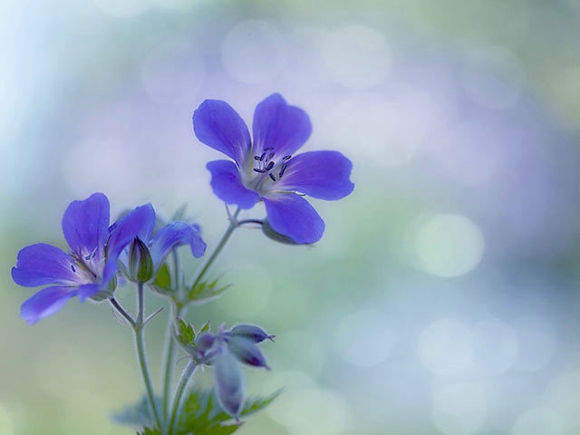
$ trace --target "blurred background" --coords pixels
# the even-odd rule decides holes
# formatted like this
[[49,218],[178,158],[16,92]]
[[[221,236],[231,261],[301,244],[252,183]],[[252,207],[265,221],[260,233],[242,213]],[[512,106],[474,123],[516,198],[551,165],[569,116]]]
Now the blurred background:
[[[66,248],[59,222],[69,202],[100,190],[109,196],[114,213],[151,201],[163,217],[186,203],[188,216],[201,224],[211,250],[228,224],[223,206],[211,192],[205,162],[222,156],[195,140],[190,115],[205,98],[226,99],[250,124],[255,105],[274,91],[309,113],[314,133],[303,150],[338,149],[353,160],[354,194],[338,202],[313,201],[328,225],[324,238],[312,248],[277,245],[253,229],[238,230],[213,273],[235,286],[222,298],[188,312],[193,324],[255,322],[277,335],[276,343],[264,345],[273,371],[247,370],[249,393],[266,395],[285,385],[284,392],[268,410],[250,418],[239,434],[322,435],[434,434],[455,435],[559,435],[580,433],[580,221],[580,139],[580,4],[577,0],[529,1],[384,0],[338,1],[54,0],[0,2],[0,259],[2,266],[0,316],[0,435],[134,434],[109,420],[112,411],[137,400],[142,388],[129,329],[114,320],[107,305],[70,301],[62,311],[32,327],[18,317],[19,305],[36,291],[15,286],[9,276],[19,248],[40,241]],[[164,312],[148,328],[149,357],[155,379],[159,378],[159,357],[166,319]],[[132,308],[133,289],[118,290],[119,298]],[[151,311],[164,302],[153,296],[147,301]],[[244,216],[262,218],[264,211],[256,208]]]

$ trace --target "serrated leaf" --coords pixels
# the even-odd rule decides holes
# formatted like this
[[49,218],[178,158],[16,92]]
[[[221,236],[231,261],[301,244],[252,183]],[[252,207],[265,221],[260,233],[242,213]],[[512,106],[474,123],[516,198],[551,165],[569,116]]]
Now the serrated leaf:
[[177,336],[178,341],[184,346],[192,345],[195,339],[196,334],[192,326],[188,323],[184,321],[180,318],[177,318],[176,328]]
[[[186,435],[190,433],[208,435],[230,435],[242,426],[238,424],[225,424],[232,421],[232,417],[223,410],[211,390],[204,390],[194,389],[184,402],[181,413],[179,435]],[[243,409],[241,415],[246,416],[254,413],[266,407],[280,394],[281,390],[278,390],[271,395],[264,397],[247,398]]]
[[[155,427],[155,419],[151,412],[148,399],[145,395],[144,397],[134,404],[125,406],[121,411],[114,412],[111,417],[116,423],[132,426],[136,428],[140,428]],[[157,406],[159,410],[161,405],[161,400],[158,396],[155,400]]]
[[154,290],[162,294],[166,294],[173,293],[173,290],[171,286],[171,275],[168,267],[165,262],[159,269],[152,284],[153,284]]
[[210,282],[203,281],[192,287],[188,293],[188,301],[196,303],[202,303],[207,302],[215,298],[227,290],[232,285],[228,284],[223,286],[218,286],[218,279]]

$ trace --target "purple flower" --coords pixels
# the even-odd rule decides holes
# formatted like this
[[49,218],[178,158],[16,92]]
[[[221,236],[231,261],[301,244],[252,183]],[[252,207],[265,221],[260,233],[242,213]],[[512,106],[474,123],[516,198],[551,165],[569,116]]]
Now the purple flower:
[[117,270],[117,259],[122,251],[148,223],[152,208],[150,204],[138,207],[113,226],[109,228],[110,206],[107,197],[101,193],[95,193],[85,200],[72,202],[65,211],[62,222],[63,233],[70,247],[70,254],[57,247],[43,243],[27,246],[18,252],[17,265],[12,270],[12,278],[17,284],[27,287],[51,285],[39,291],[21,306],[20,316],[31,324],[60,310],[70,298],[77,296],[81,302],[88,298],[96,298],[102,291],[108,297],[114,289],[115,283],[113,279]]
[[[160,266],[164,263],[166,256],[174,249],[183,245],[189,245],[193,256],[196,258],[202,257],[206,249],[206,244],[201,237],[201,230],[198,224],[189,224],[178,221],[174,221],[167,224],[153,235],[153,231],[155,222],[155,213],[152,207],[147,220],[148,224],[143,226],[136,236],[147,247],[152,263],[152,277],[158,271]],[[131,271],[130,256],[126,249],[122,254],[120,259],[126,271]],[[134,281],[135,276],[128,276],[129,279]],[[135,275],[135,273],[130,273],[127,275]]]
[[201,142],[225,154],[235,162],[220,160],[209,162],[207,166],[212,175],[211,185],[215,194],[226,203],[234,204],[243,209],[252,208],[259,200],[264,202],[269,224],[274,230],[300,244],[314,243],[322,237],[325,227],[324,222],[313,207],[304,199],[303,195],[325,200],[338,200],[350,194],[355,186],[349,179],[352,167],[351,161],[337,151],[312,151],[293,156],[298,149],[302,147],[311,134],[311,125],[308,116],[302,109],[287,104],[281,95],[274,93],[256,106],[253,122],[253,143],[247,126],[235,110],[226,102],[218,100],[205,100],[193,114],[194,133]]
[[239,325],[229,330],[225,330],[222,326],[217,333],[204,332],[196,337],[194,346],[188,350],[197,364],[211,364],[214,369],[215,388],[217,399],[224,410],[238,421],[245,401],[245,387],[241,369],[239,363],[257,367],[270,368],[263,353],[256,344],[274,338],[261,328],[253,325]]

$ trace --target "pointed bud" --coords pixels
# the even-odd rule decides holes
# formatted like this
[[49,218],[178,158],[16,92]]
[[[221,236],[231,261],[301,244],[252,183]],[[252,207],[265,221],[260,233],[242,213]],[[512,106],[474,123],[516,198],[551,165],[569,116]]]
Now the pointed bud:
[[145,243],[136,237],[130,245],[129,250],[129,279],[135,282],[139,282],[143,283],[149,281],[153,276],[153,263],[150,252]]
[[259,367],[263,367],[270,371],[269,366],[264,355],[254,342],[249,339],[242,337],[231,337],[227,343],[228,348],[230,351],[239,361],[252,366]]
[[220,345],[215,334],[207,332],[197,334],[195,341],[195,345],[187,352],[190,352],[196,361],[203,364],[211,364],[213,360],[220,350]]
[[297,245],[295,241],[289,237],[277,232],[272,228],[267,219],[264,219],[262,223],[262,231],[264,235],[273,240],[284,244]]
[[266,331],[259,327],[255,325],[245,324],[234,326],[229,332],[229,336],[234,337],[242,337],[250,340],[255,343],[260,343],[268,339],[268,340],[273,341],[274,335],[269,335]]
[[214,369],[215,385],[215,389],[218,400],[225,412],[239,421],[240,414],[243,408],[245,397],[245,389],[241,369],[234,357],[223,347],[222,352],[215,358]]

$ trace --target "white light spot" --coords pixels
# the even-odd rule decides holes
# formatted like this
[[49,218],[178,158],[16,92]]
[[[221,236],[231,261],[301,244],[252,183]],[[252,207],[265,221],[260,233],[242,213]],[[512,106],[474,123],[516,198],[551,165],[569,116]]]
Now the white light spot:
[[543,319],[538,317],[530,316],[522,316],[515,320],[512,324],[517,337],[519,350],[517,359],[514,368],[522,371],[529,372],[537,371],[549,363],[555,353],[556,347],[556,337],[552,326]]
[[346,87],[360,90],[370,88],[382,82],[388,74],[390,69],[390,53],[384,35],[376,29],[357,25],[350,25],[342,27],[327,35],[322,45],[321,50],[331,78]]
[[241,82],[252,84],[262,83],[273,79],[282,72],[285,65],[287,54],[286,42],[278,30],[271,24],[261,21],[246,21],[236,26],[226,35],[222,47],[222,59],[225,70],[235,79]]
[[350,314],[341,321],[336,330],[335,341],[335,347],[343,359],[356,366],[363,367],[371,367],[379,364],[386,360],[393,347],[396,342],[396,336],[388,327],[379,313],[372,311],[361,311]]
[[463,275],[473,270],[480,263],[484,250],[484,239],[481,231],[476,224],[464,216],[456,215],[435,215],[426,219],[416,232],[415,243],[415,252],[419,268],[433,275],[443,277],[454,277]]
[[563,433],[562,421],[558,414],[551,409],[544,407],[538,407],[529,410],[519,416],[514,425],[510,435],[559,435]]
[[318,388],[309,388],[301,390],[288,391],[281,400],[275,401],[267,410],[270,417],[283,426],[293,435],[310,435],[314,433],[318,435],[336,435],[349,428],[351,416],[347,402],[336,393]]
[[487,394],[485,389],[481,384],[475,383],[454,383],[435,386],[433,390],[433,399],[432,420],[435,427],[440,431],[446,435],[469,435],[478,431],[485,421],[487,406]]
[[514,365],[518,352],[518,345],[516,336],[511,326],[497,319],[491,319],[479,323],[473,328],[474,338],[474,361],[477,365],[477,369],[481,374],[489,376],[495,376],[504,373]]
[[418,354],[421,362],[431,373],[442,376],[462,376],[472,365],[474,352],[473,345],[473,336],[471,332],[468,328],[458,321],[453,319],[441,319],[428,326],[421,334],[418,345]]

